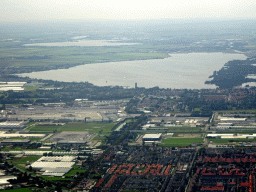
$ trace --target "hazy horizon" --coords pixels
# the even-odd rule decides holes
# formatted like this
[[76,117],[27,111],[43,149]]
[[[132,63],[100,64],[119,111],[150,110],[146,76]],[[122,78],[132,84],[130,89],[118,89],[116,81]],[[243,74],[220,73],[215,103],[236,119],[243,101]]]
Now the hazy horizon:
[[234,1],[232,0],[218,0],[214,1],[200,0],[188,1],[190,0],[172,1],[167,2],[162,0],[151,2],[141,2],[133,0],[129,1],[119,1],[111,0],[107,1],[97,0],[89,0],[85,1],[79,0],[64,0],[60,1],[50,0],[26,0],[22,1],[16,0],[2,0],[0,3],[0,11],[1,15],[0,22],[17,22],[28,21],[32,22],[43,21],[49,21],[53,22],[60,21],[80,20],[93,21],[97,20],[108,21],[144,21],[151,20],[156,21],[168,19],[174,19],[191,20],[222,20],[229,19],[227,20],[240,19],[256,19],[256,5],[255,1],[249,0]]

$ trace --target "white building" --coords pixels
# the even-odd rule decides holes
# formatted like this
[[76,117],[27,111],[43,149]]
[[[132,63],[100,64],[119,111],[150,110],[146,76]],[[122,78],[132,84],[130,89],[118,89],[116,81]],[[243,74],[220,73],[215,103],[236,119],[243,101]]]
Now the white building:
[[142,139],[144,140],[142,141],[160,141],[162,137],[162,134],[160,133],[158,134],[145,134]]

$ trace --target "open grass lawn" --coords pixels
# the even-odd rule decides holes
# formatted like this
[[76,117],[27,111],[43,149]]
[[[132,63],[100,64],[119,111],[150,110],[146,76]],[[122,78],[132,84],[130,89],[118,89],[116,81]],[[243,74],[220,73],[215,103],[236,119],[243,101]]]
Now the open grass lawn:
[[115,123],[94,123],[76,122],[67,123],[67,124],[63,126],[58,126],[54,125],[50,126],[36,126],[29,128],[30,131],[35,132],[39,132],[43,131],[48,132],[59,131],[57,132],[66,131],[88,131],[94,133],[104,132],[108,132],[112,131],[113,126],[114,128]]
[[39,87],[33,86],[24,86],[24,91],[26,92],[31,91],[29,92],[34,92],[39,89]]
[[20,147],[11,148],[7,147],[6,147],[1,150],[3,151],[21,151],[26,150],[28,149],[24,149]]
[[33,132],[38,132],[36,131],[41,132],[43,131],[48,132],[53,132],[57,130],[57,129],[61,127],[62,126],[58,126],[52,125],[53,126],[49,125],[51,126],[47,125],[49,126],[43,126],[39,125],[41,126],[33,126],[30,128],[28,129]]
[[106,136],[110,136],[111,133],[104,133],[104,136],[99,136],[99,135],[93,138],[93,140],[105,140],[106,138]]
[[27,161],[31,162],[35,162],[36,161],[40,158],[42,157],[40,156],[24,156],[24,157],[17,159],[13,159],[12,162],[15,163],[26,164]]
[[49,149],[24,149],[20,147],[10,148],[8,147],[6,147],[1,150],[3,151],[49,151]]
[[128,119],[127,118],[126,123],[130,123],[134,121],[132,119]]
[[59,177],[55,177],[41,176],[44,180],[51,181],[68,181],[73,179],[71,178],[65,178]]
[[67,174],[63,175],[69,177],[75,175],[77,174],[75,173],[83,173],[87,172],[87,170],[77,169],[74,169],[70,170]]
[[35,162],[36,161],[40,158],[42,157],[40,156],[26,156],[21,158],[15,159],[15,158],[9,161],[9,163],[14,165],[16,167],[22,170],[27,171],[29,171],[25,169],[27,161],[31,162]]
[[197,143],[201,142],[202,143],[204,139],[202,138],[166,138],[168,139],[163,139],[161,145],[162,146],[172,147],[181,146],[188,146],[193,143]]
[[111,132],[115,124],[113,123],[88,123],[81,122],[77,123],[69,123],[65,125],[60,127],[58,130],[58,132],[65,131],[87,131],[92,133],[107,132]]
[[43,138],[27,138],[31,141],[39,141]]

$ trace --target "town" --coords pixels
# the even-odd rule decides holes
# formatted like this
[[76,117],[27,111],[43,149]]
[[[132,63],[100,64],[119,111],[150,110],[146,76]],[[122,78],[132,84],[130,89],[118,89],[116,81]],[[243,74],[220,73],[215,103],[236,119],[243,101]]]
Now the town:
[[[17,91],[2,92],[2,104],[0,113],[1,171],[0,181],[2,190],[13,189],[27,189],[35,191],[164,191],[255,191],[256,135],[256,112],[253,108],[255,93],[255,87],[228,89],[190,90],[182,89],[161,89],[157,87],[149,89],[141,88],[128,89],[121,87],[109,88],[102,88],[103,93],[113,89],[126,94],[135,94],[132,99],[122,98],[109,101],[107,93],[104,100],[92,100],[88,98],[75,98],[69,97],[67,101],[63,95],[62,101],[48,103],[45,99],[34,97],[33,104],[29,98],[31,93],[35,96],[37,92],[56,94],[61,90],[56,87],[50,91],[42,89],[49,81],[33,82],[37,86],[41,86],[36,90],[31,92]],[[88,90],[92,85],[77,83],[73,87],[84,86]],[[11,104],[12,99],[15,94],[15,104]],[[59,83],[62,88],[68,83]],[[250,101],[250,106],[246,105]]]

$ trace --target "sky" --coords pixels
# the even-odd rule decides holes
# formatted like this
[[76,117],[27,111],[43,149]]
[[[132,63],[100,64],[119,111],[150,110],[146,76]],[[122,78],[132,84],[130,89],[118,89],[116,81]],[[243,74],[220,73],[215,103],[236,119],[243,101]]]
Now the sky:
[[127,1],[119,0],[0,0],[0,22],[38,21],[78,20],[100,20],[104,19],[109,20],[146,20],[169,19],[208,19],[206,18],[215,19],[213,18],[222,19],[243,19],[245,18],[256,19],[256,0],[157,0],[153,1],[137,0],[125,0]]

